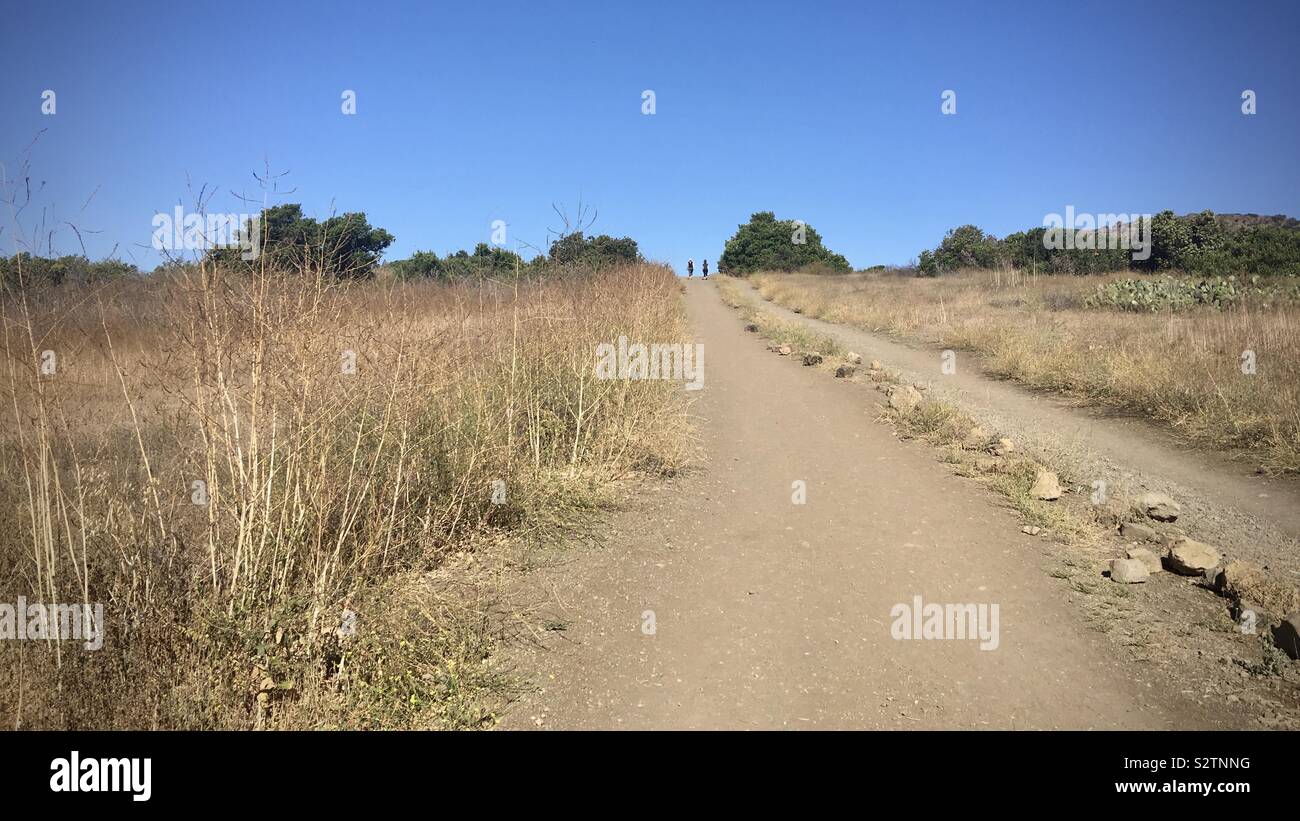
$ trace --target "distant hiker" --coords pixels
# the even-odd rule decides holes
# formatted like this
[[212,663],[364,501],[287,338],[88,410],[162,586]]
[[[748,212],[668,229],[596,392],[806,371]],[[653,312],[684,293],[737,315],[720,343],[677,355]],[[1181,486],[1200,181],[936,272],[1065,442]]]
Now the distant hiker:
[[694,267],[694,263],[693,258],[688,259],[687,267],[688,273],[688,278],[693,277]]
[[709,274],[709,265],[707,259],[704,259],[702,265],[702,270],[703,278],[707,278]]

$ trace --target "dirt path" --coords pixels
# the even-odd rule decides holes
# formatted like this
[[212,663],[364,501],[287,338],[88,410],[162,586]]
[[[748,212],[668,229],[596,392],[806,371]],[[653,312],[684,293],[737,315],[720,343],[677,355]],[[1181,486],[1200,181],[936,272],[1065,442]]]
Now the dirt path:
[[[706,355],[705,385],[696,405],[704,451],[703,468],[673,482],[653,485],[626,510],[613,516],[604,549],[578,549],[566,564],[534,573],[550,592],[552,629],[541,646],[520,649],[513,663],[539,687],[511,706],[501,723],[508,728],[1189,728],[1238,725],[1238,721],[1161,684],[1149,669],[1122,661],[1102,635],[1089,630],[1056,581],[1043,573],[1043,544],[1019,533],[1019,523],[971,484],[953,475],[920,444],[899,442],[887,426],[874,423],[863,389],[771,355],[720,300],[712,282],[687,282],[687,308]],[[917,596],[926,603],[999,605],[998,648],[984,651],[972,640],[894,640],[890,609]],[[806,505],[792,503],[792,482],[806,482]],[[653,610],[653,636],[642,628]]]
[[737,280],[757,304],[779,317],[804,324],[869,359],[879,359],[911,380],[921,380],[977,418],[1029,447],[1051,452],[1059,465],[1064,459],[1080,479],[1105,481],[1112,495],[1157,490],[1171,494],[1184,508],[1183,524],[1195,524],[1203,537],[1227,549],[1233,555],[1286,572],[1300,585],[1300,568],[1296,568],[1296,540],[1300,538],[1300,482],[1293,477],[1270,477],[1254,472],[1251,463],[1232,460],[1222,454],[1187,448],[1166,430],[1139,418],[1076,405],[1053,395],[1033,393],[1017,385],[985,375],[974,354],[958,351],[956,374],[942,375],[939,350],[910,346],[877,334],[804,316],[762,298],[746,281]]

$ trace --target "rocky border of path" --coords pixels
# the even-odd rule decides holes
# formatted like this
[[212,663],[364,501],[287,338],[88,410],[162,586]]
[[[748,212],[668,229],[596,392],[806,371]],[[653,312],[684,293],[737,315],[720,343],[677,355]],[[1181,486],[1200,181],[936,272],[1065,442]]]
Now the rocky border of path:
[[[1078,478],[1079,455],[1042,447],[1020,448],[1012,436],[987,432],[994,429],[949,395],[938,399],[925,382],[874,359],[865,364],[857,353],[843,351],[837,341],[810,329],[791,330],[790,321],[762,307],[736,282],[719,282],[723,302],[740,311],[749,331],[775,340],[767,349],[802,365],[819,368],[850,384],[868,384],[877,392],[869,414],[894,426],[898,435],[928,443],[958,473],[988,486],[1023,517],[1022,537],[1043,549],[1047,574],[1064,582],[1069,597],[1080,603],[1090,622],[1134,661],[1162,666],[1185,695],[1243,703],[1252,709],[1261,728],[1300,728],[1300,664],[1287,659],[1300,657],[1300,590],[1269,569],[1194,538],[1202,529],[1188,527],[1182,506],[1167,494],[1147,491],[1110,493]],[[816,340],[808,351],[790,344],[791,337]]]

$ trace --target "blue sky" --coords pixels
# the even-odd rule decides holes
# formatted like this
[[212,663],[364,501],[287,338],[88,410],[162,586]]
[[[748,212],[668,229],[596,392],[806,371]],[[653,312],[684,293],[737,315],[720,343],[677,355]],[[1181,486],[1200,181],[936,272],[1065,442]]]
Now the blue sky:
[[[386,2],[342,3],[64,3],[7,4],[0,64],[0,155],[12,179],[28,147],[35,197],[19,221],[26,235],[53,229],[56,253],[79,253],[78,227],[90,257],[114,254],[151,269],[159,257],[149,247],[153,215],[192,202],[202,185],[216,192],[210,210],[250,211],[232,192],[262,197],[253,173],[269,166],[293,192],[270,202],[300,202],[312,216],[359,210],[397,236],[389,260],[422,248],[443,252],[489,240],[493,219],[508,222],[508,245],[545,245],[547,229],[561,226],[550,205],[588,203],[599,213],[593,232],[636,237],[646,255],[682,267],[687,258],[716,260],[726,239],[756,210],[807,221],[856,266],[907,261],[953,226],[970,222],[999,235],[1038,224],[1052,212],[1233,211],[1300,215],[1300,4],[1294,2],[974,3]],[[1258,114],[1241,114],[1242,90],[1256,91]],[[4,214],[0,248],[13,252],[12,219]],[[957,115],[941,114],[941,93],[957,92]],[[340,112],[343,90],[356,91],[356,115]],[[55,115],[40,112],[44,89],[57,92]],[[642,91],[656,92],[656,114],[642,115]]]

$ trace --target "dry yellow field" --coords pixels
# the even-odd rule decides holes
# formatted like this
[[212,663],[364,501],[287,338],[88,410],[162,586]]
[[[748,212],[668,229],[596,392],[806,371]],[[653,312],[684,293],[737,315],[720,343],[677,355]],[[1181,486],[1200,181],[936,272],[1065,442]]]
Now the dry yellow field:
[[60,651],[60,642],[0,642],[0,711],[15,727],[458,727],[491,724],[487,696],[497,681],[485,662],[493,640],[487,613],[492,593],[454,571],[473,562],[476,547],[507,539],[546,539],[571,511],[601,503],[620,476],[674,470],[683,460],[683,392],[665,381],[595,380],[592,351],[619,336],[670,341],[683,338],[685,321],[672,272],[652,264],[525,283],[336,284],[280,271],[240,276],[204,265],[139,281],[15,294],[4,301],[4,421],[0,442],[0,573],[34,601],[102,603],[107,614],[104,649],[93,653]]
[[[1084,400],[1148,416],[1170,427],[1191,443],[1241,452],[1272,472],[1300,472],[1300,305],[1292,301],[1247,299],[1226,308],[1198,307],[1177,312],[1136,313],[1084,307],[1083,300],[1100,285],[1120,276],[1025,276],[993,271],[973,271],[934,279],[865,274],[842,275],[758,274],[751,278],[764,298],[814,317],[949,349],[977,352],[989,372],[1035,388],[1060,392]],[[1253,352],[1255,373],[1243,373],[1243,353]]]

